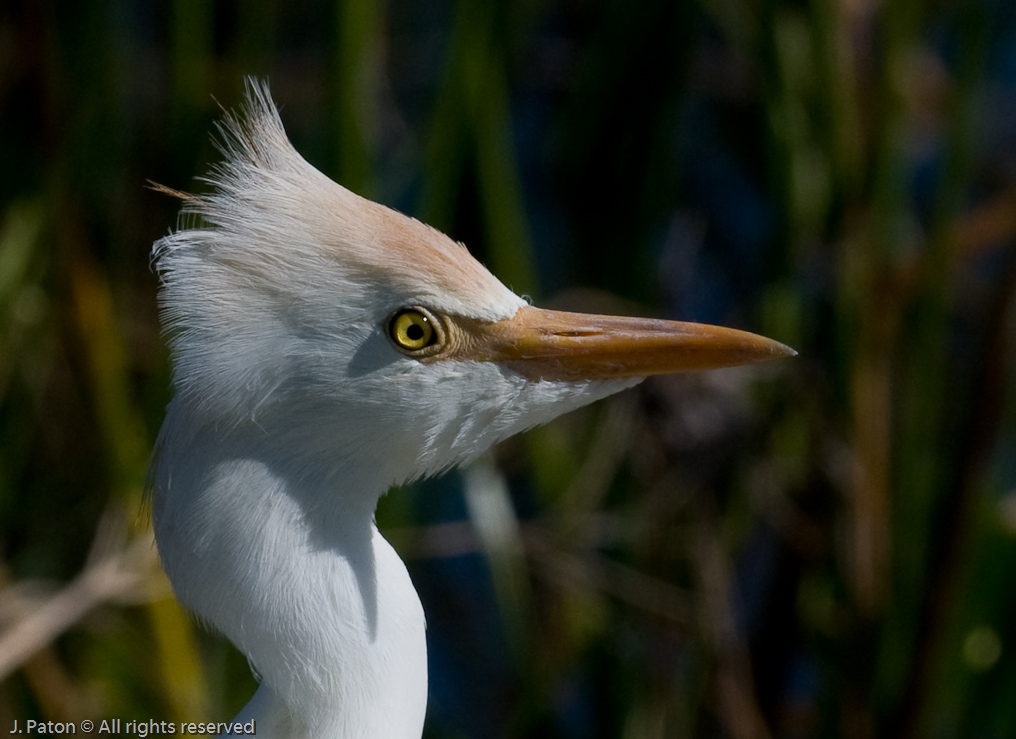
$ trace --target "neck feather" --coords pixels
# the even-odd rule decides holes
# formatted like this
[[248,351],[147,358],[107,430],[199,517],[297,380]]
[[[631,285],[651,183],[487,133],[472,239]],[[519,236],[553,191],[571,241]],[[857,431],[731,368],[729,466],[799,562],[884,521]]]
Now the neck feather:
[[[335,489],[334,474],[295,473],[272,463],[263,445],[234,431],[226,437],[202,430],[190,433],[181,429],[183,419],[171,412],[164,430],[154,480],[153,520],[163,562],[180,600],[225,634],[246,655],[262,678],[262,687],[240,716],[259,721],[259,736],[289,737],[418,739],[421,734],[427,694],[426,652],[423,609],[404,565],[373,524],[374,505],[382,491]],[[367,480],[367,475],[349,474],[346,480]]]

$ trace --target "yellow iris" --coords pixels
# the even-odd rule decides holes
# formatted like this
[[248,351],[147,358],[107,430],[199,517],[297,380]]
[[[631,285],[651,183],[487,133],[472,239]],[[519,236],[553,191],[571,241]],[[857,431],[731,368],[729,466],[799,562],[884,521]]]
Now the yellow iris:
[[396,313],[389,321],[389,335],[397,347],[411,352],[423,349],[433,344],[436,340],[436,332],[429,317],[417,309],[406,309]]

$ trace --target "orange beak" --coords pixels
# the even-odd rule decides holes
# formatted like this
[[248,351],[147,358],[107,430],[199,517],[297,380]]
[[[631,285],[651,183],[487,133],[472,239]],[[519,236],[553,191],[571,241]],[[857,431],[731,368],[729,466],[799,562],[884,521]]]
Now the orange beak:
[[499,362],[530,379],[568,381],[628,378],[736,366],[796,355],[794,350],[776,341],[743,331],[701,324],[652,319],[595,315],[544,310],[526,306],[509,319],[491,324],[454,318],[461,343],[456,354],[459,358]]

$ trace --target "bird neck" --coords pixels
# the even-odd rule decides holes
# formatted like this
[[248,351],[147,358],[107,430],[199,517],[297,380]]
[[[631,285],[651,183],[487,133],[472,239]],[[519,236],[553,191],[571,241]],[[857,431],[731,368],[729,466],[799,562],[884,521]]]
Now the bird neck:
[[274,463],[274,451],[257,429],[234,429],[227,434],[205,428],[193,430],[171,408],[155,473],[153,518],[163,562],[180,600],[223,632],[247,656],[263,680],[260,690],[240,716],[259,721],[259,735],[273,737],[379,737],[417,739],[421,736],[427,691],[425,628],[422,608],[405,566],[373,523],[374,504],[383,490],[344,489],[342,483],[369,480],[369,471],[351,470],[341,477],[332,470],[292,469]]

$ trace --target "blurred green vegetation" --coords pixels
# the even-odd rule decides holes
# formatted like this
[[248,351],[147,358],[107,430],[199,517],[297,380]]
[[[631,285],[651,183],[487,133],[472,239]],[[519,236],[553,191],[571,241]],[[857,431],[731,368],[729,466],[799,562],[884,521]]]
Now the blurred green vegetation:
[[640,312],[739,325],[793,345],[802,355],[774,366],[658,380],[506,443],[474,470],[392,493],[382,501],[378,520],[408,561],[428,613],[432,681],[427,737],[1016,737],[1016,399],[1012,393],[1016,222],[1016,10],[1001,0],[859,2],[825,0],[376,2],[8,0],[0,15],[0,727],[19,719],[227,719],[254,691],[245,660],[178,608],[159,569],[142,501],[148,456],[170,394],[169,357],[159,331],[149,245],[175,223],[176,202],[145,188],[146,180],[188,191],[217,155],[208,138],[220,109],[238,103],[245,75],[267,76],[296,147],[325,172],[355,191],[411,213],[463,241],[511,287],[542,302],[604,312]]

